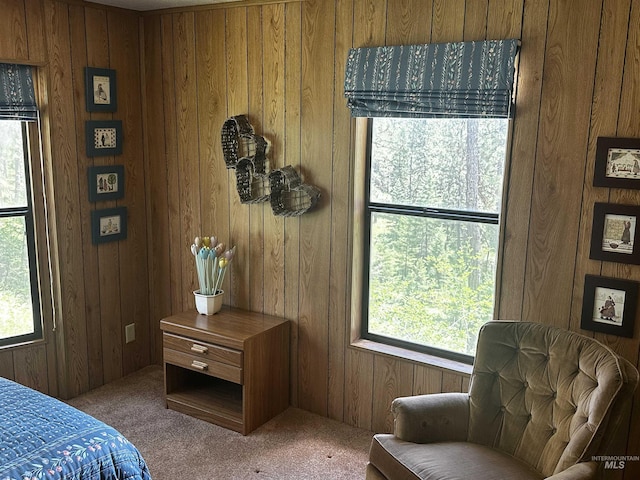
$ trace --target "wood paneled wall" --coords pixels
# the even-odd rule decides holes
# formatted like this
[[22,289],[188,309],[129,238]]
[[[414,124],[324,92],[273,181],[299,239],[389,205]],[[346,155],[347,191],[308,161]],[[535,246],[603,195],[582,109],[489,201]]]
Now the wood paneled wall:
[[[422,1],[400,2],[389,8],[381,1],[342,1],[326,2],[308,0],[270,5],[189,10],[144,16],[145,77],[147,99],[164,99],[147,103],[146,132],[150,159],[163,159],[149,170],[151,236],[158,241],[158,262],[150,266],[151,289],[163,292],[162,301],[152,306],[152,319],[192,307],[196,280],[189,247],[195,234],[215,234],[239,249],[225,288],[228,302],[240,307],[280,315],[292,320],[292,404],[365,428],[389,430],[391,422],[388,406],[394,396],[425,392],[459,391],[467,387],[467,376],[349,348],[349,301],[352,150],[353,125],[343,97],[344,66],[348,49],[356,45],[438,41],[520,35],[522,4],[489,6],[488,2],[456,2],[447,5]],[[274,218],[269,205],[241,205],[236,194],[233,171],[226,171],[218,137],[224,119],[246,113],[257,132],[271,140],[270,160],[272,169],[291,164],[324,193],[319,207],[300,218]],[[159,337],[155,342],[156,359],[161,357]]]
[[[33,0],[1,0],[0,59],[36,65],[42,118],[45,182],[50,223],[55,310],[55,331],[52,317],[51,301],[47,297],[49,275],[45,257],[46,241],[39,242],[45,313],[45,342],[0,351],[0,370],[3,375],[54,395],[72,397],[150,364],[149,290],[147,256],[150,250],[147,238],[145,171],[143,140],[141,53],[139,35],[140,17],[137,13],[73,1]],[[118,107],[116,113],[87,113],[85,106],[84,70],[86,66],[113,68],[117,71]],[[84,123],[89,120],[120,119],[123,123],[123,152],[120,156],[88,158],[85,151]],[[90,203],[88,199],[87,170],[88,166],[123,164],[125,168],[126,189],[124,200]],[[95,245],[91,241],[90,215],[92,210],[117,206],[128,207],[128,235],[125,241]],[[124,325],[136,324],[136,341],[129,344],[124,343]],[[44,231],[44,212],[41,208],[40,231]],[[36,206],[43,200],[39,191]]]
[[[59,347],[64,357],[61,390],[72,396],[113,380],[149,364],[149,301],[147,255],[153,247],[147,239],[145,178],[143,142],[141,57],[139,38],[139,16],[131,12],[52,1],[45,1],[46,35],[49,48],[48,70],[49,114],[51,125],[51,154],[57,233],[61,304],[61,331]],[[84,66],[116,69],[118,106],[116,113],[87,113],[85,107]],[[90,120],[120,119],[123,125],[123,154],[118,156],[89,158],[85,154],[84,123]],[[92,204],[88,201],[87,166],[123,164],[125,168],[125,196],[122,200]],[[96,245],[91,242],[90,214],[92,210],[117,206],[127,206],[128,227],[127,240]],[[124,326],[131,323],[136,324],[136,342],[124,344]]]
[[[640,136],[637,116],[639,39],[637,29],[640,1],[598,0],[587,5],[565,0],[530,1],[526,0],[307,0],[298,3],[199,9],[144,16],[144,43],[147,98],[160,99],[146,111],[149,159],[162,159],[150,173],[150,234],[162,244],[158,263],[150,267],[150,281],[164,294],[163,303],[152,306],[152,319],[191,306],[195,280],[188,247],[196,233],[215,233],[239,248],[226,289],[227,301],[241,307],[282,315],[292,320],[292,404],[358,426],[379,431],[391,430],[390,400],[396,396],[425,392],[458,391],[468,388],[466,375],[349,347],[351,181],[353,158],[354,126],[344,102],[342,86],[347,49],[357,46],[516,37],[522,40],[505,221],[497,317],[540,322],[578,331],[585,272],[640,279],[639,268],[588,260],[593,204],[595,200],[639,204],[639,194],[592,187],[595,142],[598,136]],[[225,170],[218,138],[225,117],[246,113],[258,132],[272,141],[270,160],[274,169],[291,163],[324,192],[320,207],[296,220],[274,218],[268,205],[242,205],[237,201],[233,173]],[[632,340],[596,335],[637,365],[638,334]],[[630,441],[630,451],[638,452],[637,440]],[[159,342],[156,338],[155,355],[159,359]],[[634,407],[635,425],[640,410]]]
[[[344,65],[348,48],[357,46],[516,37],[522,40],[505,220],[497,318],[536,321],[578,331],[585,273],[640,280],[640,267],[589,260],[588,255],[594,201],[640,204],[638,191],[592,187],[596,139],[600,136],[640,137],[640,31],[640,0],[366,0],[310,0],[178,10],[141,14],[69,0],[0,0],[0,34],[0,59],[37,64],[44,81],[45,171],[52,219],[57,328],[44,345],[0,351],[0,373],[51,392],[71,396],[161,359],[159,319],[192,306],[196,279],[189,247],[195,234],[215,234],[239,249],[225,284],[227,304],[287,317],[292,321],[291,400],[294,405],[357,426],[383,432],[391,430],[390,399],[403,394],[467,390],[467,375],[349,346],[350,328],[351,211],[354,129],[343,96]],[[271,140],[271,168],[293,165],[324,193],[319,207],[299,218],[275,218],[268,205],[240,205],[232,172],[225,169],[219,141],[220,126],[228,116],[246,113],[257,132]],[[127,196],[116,204],[129,207],[129,236],[124,242],[92,246],[88,214],[97,206],[87,202],[86,166],[121,163],[126,166]],[[114,67],[118,73],[118,111],[114,114],[88,114],[84,108],[83,66]],[[126,138],[123,156],[88,159],[84,152],[84,120],[122,118]],[[638,366],[640,325],[633,339],[595,335]],[[636,395],[628,453],[640,454],[640,399]],[[123,328],[135,321],[137,342],[124,345]],[[627,479],[640,476],[638,461],[627,465]]]

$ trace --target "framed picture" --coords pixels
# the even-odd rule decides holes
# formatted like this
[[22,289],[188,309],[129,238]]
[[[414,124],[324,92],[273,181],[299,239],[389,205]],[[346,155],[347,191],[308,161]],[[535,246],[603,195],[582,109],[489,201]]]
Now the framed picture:
[[115,70],[89,67],[85,67],[85,80],[86,110],[89,112],[115,112],[117,108],[117,103],[116,74]]
[[118,207],[114,208],[91,211],[91,220],[92,242],[97,244],[125,239],[127,235],[127,211],[126,207]]
[[594,185],[607,187],[618,188],[640,189],[640,139],[626,138],[599,137],[597,141],[596,155],[594,177]]
[[633,337],[637,303],[638,289],[638,283],[626,280],[589,275],[585,275],[585,281],[581,325],[582,329],[625,337]]
[[89,201],[93,202],[120,199],[124,197],[124,190],[125,186],[124,179],[124,165],[113,165],[111,166],[96,166],[88,168],[88,177]]
[[640,264],[640,249],[635,237],[638,233],[640,214],[640,206],[610,204],[597,202],[594,206],[594,213],[590,254],[590,258],[600,260],[632,264]]
[[86,152],[89,157],[118,155],[122,153],[122,143],[123,139],[122,130],[122,122],[119,120],[111,120],[109,121],[87,121],[85,125],[86,127]]

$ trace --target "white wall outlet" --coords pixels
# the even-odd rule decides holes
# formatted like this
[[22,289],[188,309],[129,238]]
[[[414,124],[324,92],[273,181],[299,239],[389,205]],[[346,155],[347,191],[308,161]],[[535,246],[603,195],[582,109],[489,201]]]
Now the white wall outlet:
[[135,339],[135,323],[131,323],[131,324],[125,326],[125,339],[126,343],[130,343],[134,341]]

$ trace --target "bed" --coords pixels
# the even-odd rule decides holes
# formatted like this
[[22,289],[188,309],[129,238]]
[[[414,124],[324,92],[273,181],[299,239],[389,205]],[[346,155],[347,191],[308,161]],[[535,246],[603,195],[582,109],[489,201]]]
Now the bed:
[[122,435],[116,430],[102,422],[62,402],[6,379],[0,377],[0,480],[34,480],[38,479],[91,480],[151,480],[150,473],[139,451]]

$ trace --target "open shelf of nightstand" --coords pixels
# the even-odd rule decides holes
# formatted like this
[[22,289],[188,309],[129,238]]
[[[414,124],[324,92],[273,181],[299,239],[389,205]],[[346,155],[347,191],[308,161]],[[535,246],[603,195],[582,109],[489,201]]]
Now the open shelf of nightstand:
[[191,371],[175,365],[166,364],[166,399],[168,407],[186,414],[241,432],[243,419],[242,411],[243,401],[243,391],[242,386],[225,380]]

